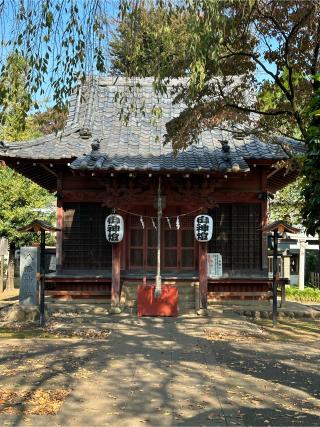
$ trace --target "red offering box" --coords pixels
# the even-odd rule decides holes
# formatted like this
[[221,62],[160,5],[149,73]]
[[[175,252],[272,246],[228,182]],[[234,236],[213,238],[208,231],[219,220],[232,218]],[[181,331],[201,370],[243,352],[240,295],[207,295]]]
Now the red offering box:
[[138,308],[138,316],[161,316],[176,317],[178,314],[178,288],[174,286],[162,286],[162,291],[160,297],[155,297],[154,293],[155,289],[155,285],[139,285],[138,288],[137,302]]

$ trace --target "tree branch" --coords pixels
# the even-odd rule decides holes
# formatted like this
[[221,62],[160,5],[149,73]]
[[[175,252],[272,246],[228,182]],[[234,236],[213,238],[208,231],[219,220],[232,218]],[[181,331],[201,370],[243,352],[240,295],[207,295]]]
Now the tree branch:
[[[319,58],[320,46],[320,23],[319,21],[316,33],[316,42],[313,54],[310,70],[311,76],[315,76],[317,72],[317,66]],[[314,79],[312,85],[314,90],[318,90],[320,86],[320,82]]]
[[240,110],[241,111],[247,112],[250,113],[255,113],[259,115],[270,116],[288,115],[292,116],[293,115],[291,111],[287,110],[269,111],[263,111],[252,108],[245,107],[230,103],[226,103],[225,106],[228,107]]
[[253,53],[245,52],[244,51],[234,52],[230,51],[230,54],[221,56],[219,59],[224,59],[229,58],[235,56],[243,56],[251,58],[264,70],[266,74],[270,75],[283,92],[289,100],[290,97],[290,93],[283,84],[277,75],[272,72],[259,60],[258,56]]
[[284,50],[285,54],[285,60],[286,66],[288,70],[288,82],[291,94],[291,100],[289,99],[292,104],[294,111],[296,111],[296,107],[294,102],[295,94],[293,82],[293,68],[289,60],[289,43],[290,43],[293,36],[295,35],[299,28],[306,20],[310,15],[314,9],[312,6],[301,18],[292,28],[287,37],[285,34],[285,46]]

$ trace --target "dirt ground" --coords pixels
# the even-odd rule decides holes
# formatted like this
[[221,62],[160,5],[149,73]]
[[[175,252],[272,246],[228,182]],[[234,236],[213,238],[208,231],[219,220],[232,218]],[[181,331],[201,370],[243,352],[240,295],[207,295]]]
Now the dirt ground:
[[[25,339],[16,339],[21,330],[11,331],[3,325],[0,329],[0,425],[95,426],[139,426],[143,425],[164,426],[260,425],[296,426],[319,425],[320,414],[319,337],[319,322],[281,321],[276,329],[269,321],[251,322],[237,315],[212,313],[209,318],[187,315],[176,318],[139,318],[127,315],[112,316],[75,314],[69,317],[63,314],[54,316],[46,332],[30,327]],[[65,338],[65,334],[71,330],[77,332],[76,336]]]

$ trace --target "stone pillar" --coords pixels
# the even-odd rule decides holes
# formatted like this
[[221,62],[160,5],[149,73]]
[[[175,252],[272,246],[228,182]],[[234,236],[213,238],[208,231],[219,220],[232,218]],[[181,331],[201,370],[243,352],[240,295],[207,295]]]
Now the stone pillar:
[[19,301],[21,305],[34,306],[39,304],[39,284],[37,280],[36,275],[39,269],[39,251],[37,247],[22,247],[20,250],[20,284]]
[[305,258],[306,240],[304,239],[299,239],[299,244],[300,248],[299,255],[299,290],[304,290],[305,280]]

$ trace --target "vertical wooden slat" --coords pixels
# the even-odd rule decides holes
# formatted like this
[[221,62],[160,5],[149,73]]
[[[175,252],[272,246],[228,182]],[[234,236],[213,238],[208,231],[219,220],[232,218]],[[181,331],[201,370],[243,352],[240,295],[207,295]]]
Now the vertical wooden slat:
[[64,224],[63,219],[63,205],[62,200],[63,180],[63,176],[60,172],[57,182],[57,198],[56,219],[57,227],[62,230],[56,233],[56,269],[58,273],[61,270],[63,261],[62,257],[63,251],[63,228]]
[[[262,269],[267,270],[268,268],[268,249],[267,234],[265,233],[261,233],[262,257],[261,264],[262,262]],[[267,225],[268,217],[267,205],[267,201],[263,201],[261,204],[261,228],[262,228]]]
[[121,244],[117,243],[112,245],[112,280],[111,301],[111,305],[115,307],[119,306],[120,298],[120,281],[121,249]]
[[56,266],[57,272],[61,271],[62,265],[62,255],[63,233],[63,228],[64,224],[63,217],[63,206],[62,201],[58,199],[57,203],[56,216],[57,228],[58,228],[62,229],[56,233]]
[[64,203],[64,212],[63,225],[64,229],[63,236],[63,258],[62,260],[63,268],[70,269],[111,269],[112,257],[112,251],[111,244],[106,241],[104,224],[108,211],[98,203]]
[[207,308],[207,297],[208,289],[207,268],[207,243],[201,242],[199,244],[199,272],[200,294],[200,300],[202,310]]

